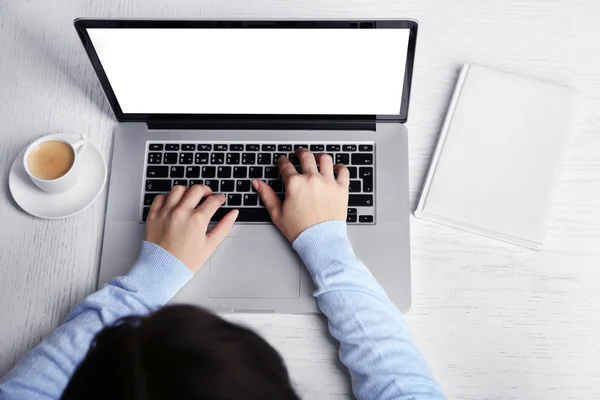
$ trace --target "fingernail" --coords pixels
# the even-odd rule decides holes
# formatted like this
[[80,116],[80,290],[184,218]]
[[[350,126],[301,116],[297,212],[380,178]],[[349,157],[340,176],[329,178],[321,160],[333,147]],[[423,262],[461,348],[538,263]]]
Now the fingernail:
[[252,181],[252,185],[254,189],[258,190],[259,184],[258,180],[255,179]]

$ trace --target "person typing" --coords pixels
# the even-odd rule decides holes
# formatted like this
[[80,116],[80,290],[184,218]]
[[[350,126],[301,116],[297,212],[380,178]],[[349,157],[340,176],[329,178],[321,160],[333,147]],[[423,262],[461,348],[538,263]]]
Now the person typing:
[[[126,275],[116,278],[86,298],[71,311],[64,323],[25,356],[0,382],[0,399],[269,399],[298,399],[281,356],[263,339],[253,331],[228,322],[205,310],[186,305],[164,306],[198,271],[229,233],[238,215],[238,210],[231,211],[209,230],[210,220],[224,202],[224,196],[203,185],[189,187],[175,186],[169,194],[156,196],[147,217],[145,240],[138,259]],[[349,174],[345,165],[335,165],[328,154],[313,155],[307,148],[296,151],[303,170],[298,172],[284,155],[277,164],[287,189],[283,202],[266,182],[254,180],[252,184],[267,208],[273,222],[298,253],[313,279],[318,306],[327,318],[330,332],[340,343],[340,359],[350,371],[354,395],[360,399],[444,399],[444,395],[414,343],[404,318],[366,267],[354,254],[346,232]]]

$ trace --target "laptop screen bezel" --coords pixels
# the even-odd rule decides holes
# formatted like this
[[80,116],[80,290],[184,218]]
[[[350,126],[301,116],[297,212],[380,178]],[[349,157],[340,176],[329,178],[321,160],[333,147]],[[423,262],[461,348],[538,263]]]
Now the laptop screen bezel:
[[[206,120],[214,121],[235,119],[264,120],[355,120],[374,119],[384,121],[405,123],[407,120],[412,80],[418,24],[415,20],[313,20],[309,21],[295,20],[173,20],[137,20],[115,19],[91,19],[79,18],[74,21],[74,25],[117,120],[121,122],[147,122],[154,119],[161,120],[171,119],[180,121],[189,120],[199,121]],[[410,29],[401,106],[398,114],[388,115],[328,115],[314,114],[310,115],[290,114],[154,114],[124,113],[121,108],[87,31],[91,28],[109,29],[118,28],[154,29],[158,28],[169,29],[179,28],[190,29],[283,29],[288,28],[303,29]]]

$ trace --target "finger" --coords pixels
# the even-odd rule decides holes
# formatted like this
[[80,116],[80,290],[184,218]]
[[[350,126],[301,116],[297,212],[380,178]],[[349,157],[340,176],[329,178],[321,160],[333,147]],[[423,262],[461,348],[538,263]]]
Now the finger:
[[327,154],[319,154],[317,156],[319,164],[319,168],[320,172],[324,177],[334,179],[333,161],[331,156]]
[[300,161],[302,169],[302,174],[314,174],[318,173],[316,161],[314,156],[312,152],[304,148],[300,148],[296,150],[296,154]]
[[148,220],[154,218],[163,207],[165,203],[167,196],[163,194],[160,194],[155,197],[152,204],[147,217]]
[[207,250],[211,255],[221,243],[227,236],[230,232],[239,214],[239,210],[233,210],[228,213],[220,220],[218,224],[213,227],[207,234]]
[[257,191],[270,214],[271,218],[276,225],[279,220],[281,213],[282,202],[281,201],[270,186],[266,183],[257,179],[252,182],[253,188]]
[[286,156],[281,156],[278,161],[278,165],[282,178],[286,183],[289,178],[289,177],[298,173],[294,167]]
[[335,173],[337,173],[337,177],[336,181],[341,185],[346,188],[348,188],[349,184],[349,172],[346,166],[342,164],[336,164],[334,168]]
[[172,188],[161,211],[164,213],[170,212],[180,202],[187,190],[187,187],[178,185]]
[[195,212],[204,214],[208,223],[210,219],[220,207],[225,203],[226,197],[224,194],[216,194],[218,195],[213,195],[209,197],[199,206]]
[[211,188],[205,185],[200,185],[196,184],[189,188],[179,203],[179,207],[183,207],[185,208],[192,209],[196,208],[202,199],[203,198],[212,194]]

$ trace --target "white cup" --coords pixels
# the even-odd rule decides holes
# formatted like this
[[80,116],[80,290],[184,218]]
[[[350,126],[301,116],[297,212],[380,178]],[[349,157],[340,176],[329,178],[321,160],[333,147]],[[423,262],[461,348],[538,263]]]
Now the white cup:
[[[54,135],[50,135],[41,138],[33,142],[27,149],[24,155],[23,162],[25,170],[35,185],[46,192],[54,194],[64,192],[72,188],[77,182],[81,167],[81,157],[87,145],[87,140],[82,136],[76,141],[72,143],[64,139]],[[42,144],[49,141],[59,141],[68,145],[73,152],[74,156],[73,164],[67,173],[58,178],[50,180],[41,179],[32,174],[28,165],[28,158],[32,151]]]

